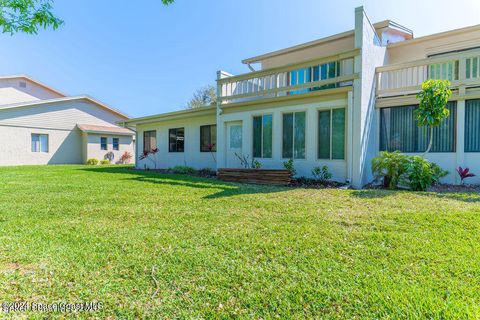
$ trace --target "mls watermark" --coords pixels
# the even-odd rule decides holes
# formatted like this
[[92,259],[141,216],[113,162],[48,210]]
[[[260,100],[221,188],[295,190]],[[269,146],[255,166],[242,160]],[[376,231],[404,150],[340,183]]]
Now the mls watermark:
[[42,303],[38,302],[18,301],[13,301],[11,302],[2,302],[0,308],[1,312],[6,313],[32,312],[45,313],[63,313],[86,312],[95,312],[99,311],[103,309],[103,302],[93,302],[95,301],[87,302],[72,303],[66,302]]

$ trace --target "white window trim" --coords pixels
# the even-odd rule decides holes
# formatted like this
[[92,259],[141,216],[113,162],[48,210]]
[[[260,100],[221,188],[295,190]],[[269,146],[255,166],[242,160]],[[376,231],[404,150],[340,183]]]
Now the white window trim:
[[[307,114],[307,110],[300,110],[296,111],[287,111],[282,113],[282,133],[282,142],[281,159],[284,160],[288,160],[292,159],[295,160],[302,161],[307,159],[307,139],[308,127]],[[301,112],[305,113],[305,134],[304,132],[305,140],[305,154],[304,158],[295,158],[294,154],[295,146],[295,114],[298,113],[303,113]],[[292,158],[287,158],[283,157],[283,132],[284,126],[283,115],[285,115],[286,114],[293,114],[293,131]]]
[[[347,148],[348,138],[347,140],[348,132],[347,120],[348,118],[348,108],[345,106],[334,106],[336,107],[322,108],[318,108],[316,118],[316,136],[317,142],[316,149],[316,160],[319,161],[345,162],[347,157]],[[345,135],[344,140],[345,138],[344,145],[344,159],[333,159],[332,154],[333,150],[332,149],[333,119],[332,115],[333,111],[337,109],[344,109],[345,114],[344,129]],[[330,114],[330,138],[329,145],[330,143],[329,157],[328,159],[324,158],[319,158],[319,150],[318,146],[319,132],[319,123],[318,116],[320,112],[324,112],[329,110]]]

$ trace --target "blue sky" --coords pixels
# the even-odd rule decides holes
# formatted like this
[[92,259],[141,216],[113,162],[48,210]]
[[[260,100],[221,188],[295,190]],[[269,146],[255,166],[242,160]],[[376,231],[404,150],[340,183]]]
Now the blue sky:
[[248,68],[240,63],[242,59],[352,29],[354,22],[354,8],[363,4],[372,22],[391,19],[413,30],[415,37],[480,23],[480,2],[476,0],[457,0],[453,2],[444,0],[361,1],[351,0],[332,1],[310,0],[181,0],[167,7],[162,5],[160,0],[123,1],[113,0],[55,0],[55,13],[65,20],[65,25],[56,31],[41,31],[38,35],[0,34],[0,75],[25,73],[68,94],[74,95],[86,93],[135,117],[183,109],[195,89],[208,84],[215,84],[216,71],[222,69],[235,74],[247,72]]

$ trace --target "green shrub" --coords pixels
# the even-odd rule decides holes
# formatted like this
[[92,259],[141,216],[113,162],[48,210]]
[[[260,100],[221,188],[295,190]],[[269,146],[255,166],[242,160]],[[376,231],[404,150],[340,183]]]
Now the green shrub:
[[432,163],[420,156],[408,156],[397,151],[394,152],[381,152],[380,156],[375,157],[372,161],[372,170],[375,176],[383,178],[383,185],[391,190],[401,185],[405,185],[416,191],[423,191],[438,182],[443,177],[449,173],[436,164]]
[[293,159],[290,159],[290,160],[283,162],[283,165],[286,170],[290,171],[290,173],[292,177],[296,175],[296,170],[294,166],[294,162]]
[[410,159],[407,170],[408,179],[408,183],[411,189],[417,191],[425,191],[429,187],[437,183],[440,179],[449,173],[441,168],[441,167],[434,163],[431,163],[427,160],[420,156],[411,156]]
[[328,166],[325,165],[320,168],[318,166],[313,168],[311,172],[315,179],[323,183],[331,179],[332,178],[332,174],[328,171]]
[[109,165],[110,164],[110,160],[106,159],[102,159],[100,162],[100,165]]
[[171,169],[174,173],[179,174],[191,174],[195,172],[195,169],[191,167],[187,166],[177,165]]
[[260,169],[262,166],[261,162],[257,160],[253,160],[252,164],[252,168],[255,169]]
[[380,155],[373,158],[372,161],[372,173],[377,177],[383,179],[383,184],[385,188],[393,189],[397,187],[407,170],[409,161],[408,156],[398,151],[392,152],[380,152]]
[[99,160],[95,158],[91,158],[87,160],[86,163],[88,165],[97,165],[99,161]]

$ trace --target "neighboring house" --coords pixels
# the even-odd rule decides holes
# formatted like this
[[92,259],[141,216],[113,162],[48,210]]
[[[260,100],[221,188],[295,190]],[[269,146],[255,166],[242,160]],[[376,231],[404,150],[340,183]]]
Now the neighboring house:
[[[261,70],[239,75],[231,75],[223,71],[218,72],[218,101],[216,106],[127,120],[123,125],[136,126],[137,136],[137,160],[142,150],[158,147],[157,166],[161,168],[182,164],[198,168],[207,167],[213,168],[240,167],[237,154],[256,158],[266,168],[281,168],[287,159],[293,159],[299,176],[309,176],[313,167],[327,164],[335,180],[349,182],[355,187],[360,188],[372,179],[371,159],[382,150],[398,150],[411,154],[421,154],[428,145],[427,129],[417,127],[413,112],[418,102],[415,95],[425,79],[448,79],[452,82],[453,95],[448,106],[452,114],[434,132],[434,145],[427,158],[437,163],[450,172],[444,182],[459,182],[454,169],[459,166],[469,167],[480,175],[480,25],[417,38],[413,37],[413,31],[389,20],[371,24],[362,7],[355,9],[355,25],[353,30],[244,60],[251,69],[256,63]],[[204,147],[213,142],[216,146],[216,162]],[[153,166],[150,160],[137,161],[137,167]],[[480,182],[478,177],[469,182]]]
[[134,153],[134,132],[119,126],[115,123],[127,120],[128,116],[88,96],[66,96],[60,92],[26,76],[21,75],[0,77],[0,166],[13,165],[60,164],[78,164],[85,163],[88,158],[102,159],[113,156],[112,162],[116,163],[124,152]]

